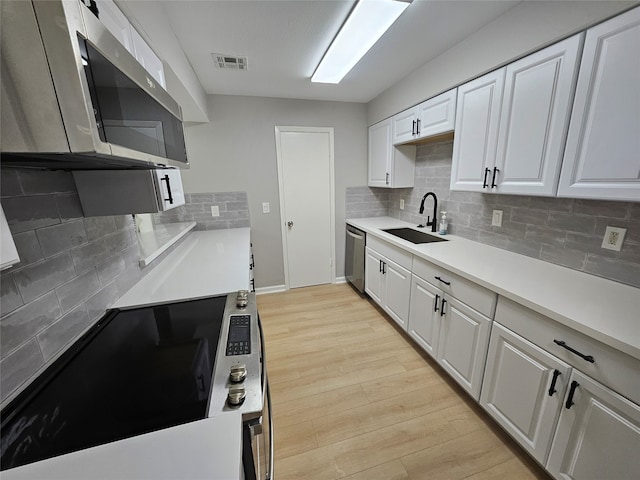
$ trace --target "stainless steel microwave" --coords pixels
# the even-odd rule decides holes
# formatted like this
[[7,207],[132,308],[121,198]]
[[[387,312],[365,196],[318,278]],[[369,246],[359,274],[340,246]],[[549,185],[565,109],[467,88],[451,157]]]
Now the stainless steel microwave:
[[77,0],[2,0],[1,7],[1,132],[2,165],[70,169],[181,167],[188,166],[180,107],[171,97],[103,25],[95,14]]

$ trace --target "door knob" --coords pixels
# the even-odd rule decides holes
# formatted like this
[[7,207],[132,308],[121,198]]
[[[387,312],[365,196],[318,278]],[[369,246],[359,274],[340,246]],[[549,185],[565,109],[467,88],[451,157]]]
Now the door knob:
[[292,228],[294,223],[292,222],[294,221],[288,221],[287,224],[288,228]]

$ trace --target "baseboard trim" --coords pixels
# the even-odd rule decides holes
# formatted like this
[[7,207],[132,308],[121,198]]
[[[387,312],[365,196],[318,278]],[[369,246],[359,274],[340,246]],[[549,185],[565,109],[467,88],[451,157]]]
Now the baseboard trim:
[[285,285],[274,285],[276,286],[261,287],[256,289],[255,293],[258,295],[283,292],[287,290]]
[[346,281],[347,281],[345,276],[340,276],[342,277],[336,277],[335,282],[337,284],[346,283]]

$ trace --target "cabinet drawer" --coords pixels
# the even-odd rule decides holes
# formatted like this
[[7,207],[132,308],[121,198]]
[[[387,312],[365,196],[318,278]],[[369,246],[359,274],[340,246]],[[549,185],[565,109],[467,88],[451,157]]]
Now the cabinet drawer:
[[378,239],[370,235],[368,235],[366,239],[367,246],[375,251],[408,270],[411,270],[412,260],[413,255],[403,250],[388,243]]
[[427,281],[488,317],[492,319],[495,311],[497,298],[497,294],[462,277],[425,260],[414,257],[412,272],[416,275]]
[[[550,353],[636,403],[640,403],[640,361],[626,354],[612,348],[602,343],[508,299],[500,296],[496,310],[495,320]],[[554,342],[554,340],[564,341],[567,346],[583,354],[592,356],[595,362],[591,363]]]

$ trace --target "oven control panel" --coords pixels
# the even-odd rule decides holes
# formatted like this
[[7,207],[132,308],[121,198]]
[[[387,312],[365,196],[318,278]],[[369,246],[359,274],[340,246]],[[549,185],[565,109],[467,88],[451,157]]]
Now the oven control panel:
[[226,356],[247,355],[251,353],[251,329],[250,325],[251,315],[230,315],[230,321],[226,349]]

